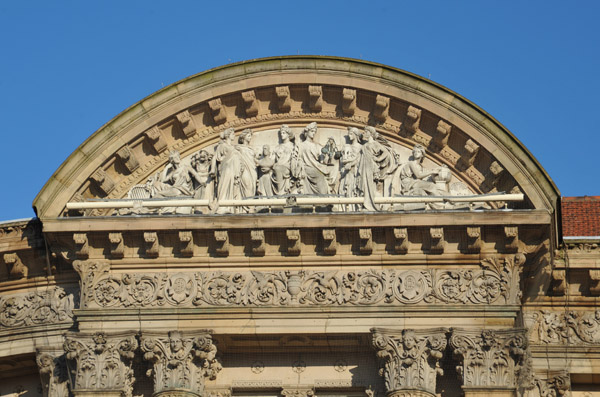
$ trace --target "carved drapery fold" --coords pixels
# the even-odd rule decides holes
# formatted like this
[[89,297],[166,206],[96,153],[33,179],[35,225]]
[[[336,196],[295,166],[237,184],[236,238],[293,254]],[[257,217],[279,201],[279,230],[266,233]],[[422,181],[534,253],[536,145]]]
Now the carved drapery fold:
[[203,395],[204,390],[205,378],[215,379],[217,374],[221,369],[221,365],[216,357],[217,349],[213,343],[211,335],[205,329],[192,335],[184,335],[178,331],[169,332],[167,336],[154,333],[144,333],[141,337],[141,349],[144,354],[144,358],[152,363],[152,372],[154,379],[154,395],[163,395],[170,392],[197,395]]
[[54,287],[41,291],[34,291],[24,294],[6,295],[0,297],[0,329],[17,327],[63,323],[72,323],[74,303],[73,295],[68,293],[61,287]]
[[448,330],[442,328],[417,330],[405,329],[401,331],[373,328],[372,344],[377,353],[379,361],[379,373],[384,379],[388,396],[412,395],[424,395],[435,396],[436,388],[436,376],[444,374],[439,365],[439,361],[442,357],[447,343],[446,334]]
[[81,333],[70,333],[66,336],[64,346],[70,377],[71,389],[75,395],[86,395],[98,392],[116,396],[131,396],[134,379],[132,365],[134,353],[138,346],[138,342],[133,333],[108,334],[103,332],[98,332],[93,334]]
[[462,360],[462,364],[456,368],[463,381],[463,389],[479,389],[483,388],[496,389],[515,389],[518,385],[518,379],[523,366],[528,345],[525,329],[493,330],[471,330],[455,329],[450,339],[450,344],[456,357]]

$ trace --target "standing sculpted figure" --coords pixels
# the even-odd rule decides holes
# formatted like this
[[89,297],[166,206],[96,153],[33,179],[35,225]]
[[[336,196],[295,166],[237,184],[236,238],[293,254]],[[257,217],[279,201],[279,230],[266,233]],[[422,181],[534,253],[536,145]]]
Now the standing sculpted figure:
[[320,162],[322,152],[321,151],[322,147],[314,141],[315,135],[317,131],[317,123],[313,122],[303,129],[304,140],[296,145],[292,160],[292,173],[302,182],[302,193],[316,195],[325,195],[329,194],[329,183],[328,179],[330,171],[327,165]]
[[293,135],[291,129],[286,125],[282,125],[279,130],[279,134],[280,142],[274,150],[274,157],[275,163],[273,166],[273,186],[272,190],[274,195],[284,195],[290,192],[291,170],[291,159],[294,148],[294,144],[292,143]]
[[191,161],[191,165],[197,174],[197,178],[194,184],[195,191],[194,196],[195,199],[212,199],[214,196],[214,181],[211,175],[211,155],[205,150],[201,150],[193,155]]
[[[396,165],[395,155],[391,147],[385,146],[378,139],[378,135],[374,127],[366,126],[363,133],[362,138],[363,144],[361,150],[360,160],[358,166],[358,173],[359,175],[357,183],[358,189],[364,196],[364,208],[370,211],[377,211],[381,210],[381,206],[374,203],[375,197],[387,196],[387,187],[385,181],[390,178],[390,174]],[[381,188],[377,185],[384,185]]]
[[[218,201],[240,198],[240,174],[242,163],[240,152],[236,149],[232,143],[235,136],[235,132],[233,128],[229,128],[221,132],[220,136],[221,140],[215,148],[215,152],[212,159],[211,169],[213,173],[213,177],[216,177],[217,182],[216,197]],[[223,207],[219,207],[216,213],[228,213],[232,212],[232,208]]]
[[269,145],[264,145],[261,157],[256,161],[259,170],[259,174],[257,190],[257,194],[263,196],[273,196],[273,169],[275,162],[271,153]]
[[250,144],[253,133],[250,129],[246,129],[240,134],[238,142],[240,144],[235,147],[239,152],[241,156],[240,188],[241,198],[246,198],[256,196],[256,190],[258,177],[256,163],[256,155]]
[[[341,175],[338,193],[345,197],[358,197],[359,195],[357,189],[358,165],[360,159],[361,145],[359,141],[360,137],[360,131],[354,127],[349,127],[348,132],[347,139],[349,143],[343,146],[340,155],[340,163]],[[352,211],[360,209],[355,205],[346,205],[346,210]]]
[[422,163],[425,157],[425,149],[421,144],[416,144],[413,149],[412,154],[408,162],[401,166],[399,172],[399,178],[403,195],[422,196],[431,195],[442,195],[446,193],[438,187],[435,182],[431,181],[429,177],[440,174],[443,170],[439,168],[428,170],[423,167]]

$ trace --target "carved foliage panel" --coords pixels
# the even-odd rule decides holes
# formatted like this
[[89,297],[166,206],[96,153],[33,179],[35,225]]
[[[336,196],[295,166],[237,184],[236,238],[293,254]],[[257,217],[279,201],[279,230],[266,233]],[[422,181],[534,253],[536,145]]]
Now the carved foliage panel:
[[485,259],[478,269],[430,269],[426,270],[394,269],[337,270],[323,271],[306,270],[300,271],[251,271],[229,272],[217,271],[169,273],[110,273],[108,263],[87,261],[76,261],[75,266],[81,275],[82,308],[188,306],[284,306],[291,305],[322,306],[357,305],[409,305],[435,303],[493,305],[518,304],[520,300],[519,281],[522,263],[518,255],[513,257]]
[[0,331],[7,328],[30,326],[46,324],[67,323],[71,323],[73,319],[74,297],[72,293],[68,293],[62,287],[54,287],[39,291],[34,291],[23,294],[4,295],[0,297]]
[[600,310],[592,311],[559,311],[541,310],[543,311],[529,312],[524,314],[526,324],[530,329],[531,339],[534,343],[551,344],[577,344],[581,345],[596,344],[600,344]]

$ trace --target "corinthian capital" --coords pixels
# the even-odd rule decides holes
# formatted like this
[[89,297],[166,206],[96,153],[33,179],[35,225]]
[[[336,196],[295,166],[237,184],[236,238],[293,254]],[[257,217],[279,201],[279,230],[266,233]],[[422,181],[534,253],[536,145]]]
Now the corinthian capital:
[[436,376],[443,373],[439,366],[439,362],[446,347],[446,334],[447,330],[442,328],[418,330],[405,329],[401,330],[396,330],[372,328],[372,343],[379,360],[379,372],[384,379],[388,397],[399,395],[422,396],[435,396],[436,382]]
[[462,364],[456,368],[463,381],[463,388],[516,388],[517,380],[523,366],[523,362],[527,348],[527,339],[524,329],[494,330],[467,330],[455,329],[449,343],[454,350],[454,355],[463,360]]
[[215,379],[217,374],[221,370],[221,366],[216,357],[217,349],[213,342],[209,331],[203,330],[193,335],[184,335],[178,331],[169,332],[167,336],[155,333],[144,333],[141,338],[141,348],[144,353],[144,358],[153,364],[154,386],[154,396],[166,392],[182,392],[186,394],[191,394],[203,395],[205,378]]
[[36,360],[39,370],[42,382],[43,391],[44,397],[68,397],[69,395],[67,381],[67,371],[65,357],[62,351],[59,352],[50,350],[37,350]]
[[91,334],[77,333],[71,333],[66,336],[64,346],[69,371],[72,375],[70,381],[72,390],[75,396],[92,394],[100,392],[104,395],[117,396],[131,396],[132,387],[134,380],[132,366],[132,360],[138,345],[134,332],[127,333],[111,334],[101,332]]

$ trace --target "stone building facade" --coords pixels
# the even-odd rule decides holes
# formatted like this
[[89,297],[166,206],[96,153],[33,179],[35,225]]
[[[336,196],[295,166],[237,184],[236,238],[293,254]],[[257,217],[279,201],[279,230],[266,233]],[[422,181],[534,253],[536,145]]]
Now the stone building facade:
[[522,144],[496,120],[462,97],[426,79],[387,66],[342,58],[297,56],[262,59],[233,64],[195,75],[165,88],[129,108],[92,135],[59,168],[34,199],[35,219],[0,223],[0,395],[95,396],[287,396],[525,396],[594,395],[600,380],[600,311],[595,310],[600,283],[598,238],[582,226],[578,235],[564,236],[561,198],[550,178]]

